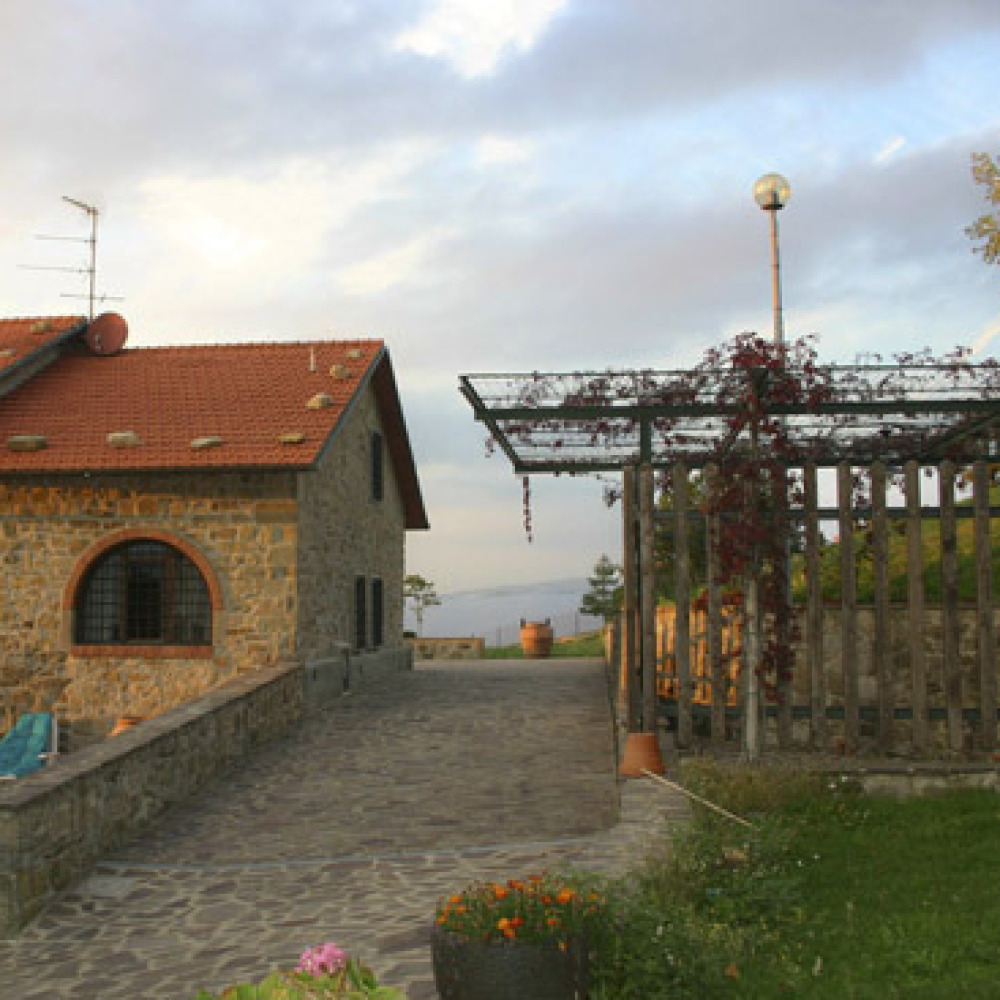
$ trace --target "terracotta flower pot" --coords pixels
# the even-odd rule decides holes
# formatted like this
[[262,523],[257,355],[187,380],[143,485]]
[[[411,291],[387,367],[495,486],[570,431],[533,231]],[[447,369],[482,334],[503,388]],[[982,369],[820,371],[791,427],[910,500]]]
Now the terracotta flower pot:
[[586,1000],[589,987],[589,954],[583,939],[572,939],[563,951],[556,942],[532,943],[514,940],[484,940],[471,939],[435,927],[431,934],[432,957],[436,986],[441,1000],[558,1000]]
[[553,631],[551,625],[548,621],[544,622],[529,623],[522,621],[520,632],[520,640],[524,656],[530,658],[547,658],[550,654],[553,641]]
[[112,737],[122,732],[135,726],[144,721],[145,717],[137,715],[122,715],[116,721],[114,726],[108,737]]

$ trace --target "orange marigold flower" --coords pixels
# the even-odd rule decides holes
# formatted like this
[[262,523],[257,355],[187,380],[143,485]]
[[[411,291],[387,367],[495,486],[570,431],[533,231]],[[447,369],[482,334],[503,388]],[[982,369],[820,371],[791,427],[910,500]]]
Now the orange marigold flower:
[[508,895],[508,891],[505,887],[498,885],[494,885],[493,888],[494,895],[497,900],[503,900]]
[[499,930],[506,931],[509,927],[511,922],[509,918],[504,917],[499,920],[497,926]]
[[544,895],[542,898],[542,902],[547,905],[552,903],[552,899],[549,895]]
[[511,922],[511,926],[516,928],[524,925],[524,919],[519,915],[515,915]]
[[503,933],[509,939],[516,938],[516,931],[511,928],[506,928]]
[[563,904],[570,902],[575,896],[574,891],[568,888],[563,888],[556,898],[556,903]]
[[462,896],[457,894],[452,896],[448,899],[449,904],[457,904],[462,902]]
[[439,925],[444,925],[447,921],[447,914],[443,914],[437,917],[436,922]]
[[519,880],[512,879],[508,881],[507,886],[511,889],[518,891],[524,889],[524,883]]

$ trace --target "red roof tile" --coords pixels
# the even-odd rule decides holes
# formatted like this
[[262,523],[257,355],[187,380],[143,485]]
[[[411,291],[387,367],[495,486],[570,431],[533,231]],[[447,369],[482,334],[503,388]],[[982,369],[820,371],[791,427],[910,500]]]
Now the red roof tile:
[[0,373],[12,366],[17,365],[39,349],[54,343],[76,328],[82,329],[87,320],[79,316],[63,316],[61,317],[36,317],[5,319],[0,319]]
[[[81,342],[64,345],[62,357],[0,400],[0,472],[17,473],[99,471],[260,468],[310,468],[363,384],[373,382],[407,509],[408,527],[427,527],[425,515],[387,352],[381,340],[359,340],[127,349],[110,356],[96,356]],[[16,452],[7,446],[11,437],[41,435],[47,440],[44,449]],[[142,443],[129,447],[115,447],[108,443],[108,434],[133,431]],[[306,404],[317,394],[327,394],[331,405],[313,409]],[[193,439],[219,437],[220,445],[192,449]],[[281,443],[282,435],[305,435],[302,444]]]

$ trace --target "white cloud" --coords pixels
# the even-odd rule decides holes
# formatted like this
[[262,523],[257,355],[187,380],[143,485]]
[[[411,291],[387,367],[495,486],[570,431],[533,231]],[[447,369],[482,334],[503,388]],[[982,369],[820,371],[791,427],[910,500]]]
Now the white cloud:
[[887,141],[875,155],[872,161],[877,164],[882,164],[887,162],[903,149],[907,142],[906,138],[901,135],[895,135]]
[[299,158],[287,161],[265,176],[229,175],[194,176],[175,174],[153,176],[141,184],[142,212],[148,225],[183,252],[194,256],[200,269],[235,270],[267,257],[269,265],[292,271],[316,257],[331,226],[388,194],[389,190],[422,159],[426,151],[410,145],[349,162]]
[[485,167],[522,163],[530,159],[532,155],[532,146],[529,142],[506,135],[490,133],[482,136],[476,143],[475,152],[475,161],[478,166]]
[[417,24],[398,35],[395,40],[395,48],[433,58],[442,58],[451,64],[457,72],[466,77],[486,76],[492,73],[509,47],[520,53],[531,49],[557,13],[566,6],[568,0],[437,0]]
[[374,295],[409,280],[426,261],[430,253],[449,233],[448,228],[424,234],[401,245],[342,269],[336,275],[337,285],[348,294],[360,296]]

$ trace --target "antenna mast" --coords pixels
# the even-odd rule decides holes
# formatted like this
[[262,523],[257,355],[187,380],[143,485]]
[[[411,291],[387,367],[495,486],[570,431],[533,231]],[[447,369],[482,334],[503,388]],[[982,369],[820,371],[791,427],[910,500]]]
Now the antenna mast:
[[37,239],[58,241],[81,242],[89,245],[89,265],[84,268],[79,268],[56,266],[42,266],[20,265],[23,269],[42,270],[51,270],[88,275],[88,292],[86,297],[69,293],[62,293],[62,297],[84,297],[88,299],[88,319],[93,322],[95,301],[115,300],[121,302],[122,296],[101,295],[97,296],[96,292],[98,208],[76,199],[62,195],[62,200],[84,211],[89,217],[91,225],[90,237],[82,237],[47,235],[36,235]]
[[62,200],[79,208],[87,213],[91,222],[91,236],[83,239],[90,244],[90,258],[88,272],[89,285],[88,296],[89,313],[88,318],[92,321],[94,317],[95,285],[96,275],[96,247],[97,243],[98,209],[81,201],[64,195]]

